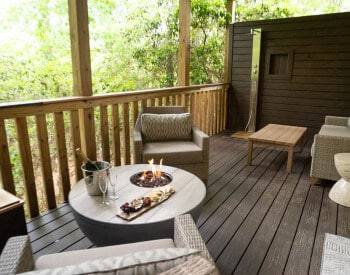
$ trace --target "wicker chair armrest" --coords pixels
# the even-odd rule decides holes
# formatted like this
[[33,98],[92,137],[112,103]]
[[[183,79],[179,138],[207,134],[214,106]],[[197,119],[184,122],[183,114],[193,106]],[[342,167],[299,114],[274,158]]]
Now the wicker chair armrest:
[[319,154],[318,153],[318,152],[322,152],[323,154],[327,153],[332,154],[332,160],[335,153],[341,153],[350,152],[350,137],[347,137],[333,136],[316,134],[314,137],[314,143],[315,149],[314,147],[315,155]]
[[140,118],[138,118],[134,128],[133,136],[134,150],[134,155],[135,163],[142,163],[143,144],[142,137],[141,125]]
[[193,139],[194,143],[201,148],[203,152],[203,156],[207,159],[209,158],[209,136],[199,129],[195,127],[192,128]]
[[329,136],[317,134],[314,138],[314,146],[313,150],[311,168],[310,175],[314,177],[329,179],[334,180],[338,180],[340,177],[336,169],[334,161],[334,155],[338,153],[345,153],[350,152],[350,138],[345,137],[333,136]]
[[325,120],[325,124],[328,125],[343,126],[347,126],[348,124],[348,118],[346,117],[330,116],[326,116]]
[[10,238],[7,242],[4,248],[0,257],[0,274],[15,274],[29,271],[33,270],[34,266],[34,262],[33,257],[29,236],[25,235],[26,236],[19,236]]
[[176,217],[174,223],[174,242],[176,247],[188,248],[197,249],[201,251],[203,256],[212,261],[213,261],[212,257],[211,257],[201,236],[190,214],[181,215]]

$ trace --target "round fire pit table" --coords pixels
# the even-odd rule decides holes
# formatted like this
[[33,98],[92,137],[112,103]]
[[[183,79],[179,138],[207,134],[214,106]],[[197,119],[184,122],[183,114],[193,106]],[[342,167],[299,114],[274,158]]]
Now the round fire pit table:
[[206,194],[206,188],[203,182],[196,176],[184,170],[178,168],[167,166],[163,166],[162,171],[170,174],[173,178],[170,184],[174,187],[175,193],[167,200],[156,206],[130,222],[115,216],[123,203],[129,202],[136,198],[143,197],[152,190],[152,188],[136,186],[130,182],[130,177],[136,173],[149,169],[149,165],[143,164],[119,166],[111,168],[111,177],[114,181],[117,174],[117,192],[119,199],[109,201],[109,206],[101,206],[102,196],[89,196],[87,193],[84,178],[73,186],[69,196],[69,202],[77,222],[84,233],[95,245],[101,246],[128,243],[163,238],[173,238],[174,228],[174,218],[179,215],[190,213],[196,221],[198,217]]

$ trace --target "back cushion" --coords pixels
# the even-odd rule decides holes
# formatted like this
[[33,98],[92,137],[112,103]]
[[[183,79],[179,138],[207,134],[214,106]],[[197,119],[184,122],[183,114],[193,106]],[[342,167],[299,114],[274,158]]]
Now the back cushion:
[[191,116],[189,113],[175,114],[154,114],[146,113],[141,115],[141,125],[142,133],[143,137],[146,142],[155,141],[180,140],[191,140],[192,138],[191,131],[192,127]]
[[34,275],[68,274],[74,275],[89,274],[101,274],[122,275],[145,274],[155,274],[166,271],[190,259],[194,256],[200,255],[200,251],[195,249],[183,248],[165,248],[163,249],[158,249],[142,251],[115,257],[104,258],[86,262],[76,265],[72,265],[50,269],[37,270],[21,274]]

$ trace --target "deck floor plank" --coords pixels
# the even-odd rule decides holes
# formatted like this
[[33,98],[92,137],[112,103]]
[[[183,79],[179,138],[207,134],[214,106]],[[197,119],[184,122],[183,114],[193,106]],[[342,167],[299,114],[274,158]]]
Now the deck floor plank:
[[[211,200],[216,195],[223,192],[221,192],[223,188],[233,180],[238,175],[245,169],[247,171],[243,173],[245,173],[254,170],[254,168],[252,167],[247,167],[246,162],[247,164],[247,158],[245,157],[239,161],[232,166],[231,167],[228,173],[226,173],[221,177],[214,183],[208,186],[207,190],[207,194],[205,199],[205,203],[206,203]],[[266,150],[259,149],[254,152],[253,157],[253,161],[257,162],[262,161],[265,156],[270,152]],[[200,217],[200,222],[199,222],[201,225],[201,221],[202,217]]]
[[[299,181],[299,176],[295,174],[286,175],[285,170],[285,164],[279,172],[280,174],[275,177],[273,181],[278,182],[284,182],[267,213],[263,218],[262,222],[259,225],[258,223],[261,218],[258,214],[263,215],[263,210],[264,206],[256,205],[257,213],[250,214],[250,220],[246,219],[246,224],[241,227],[241,234],[244,234],[248,245],[243,255],[237,255],[241,257],[236,266],[232,265],[236,274],[240,274],[244,271],[250,274],[256,274],[265,256],[271,242],[284,214],[290,200]],[[251,231],[255,229],[256,231],[255,236],[251,238],[251,235],[243,233],[243,230]],[[260,202],[266,203],[269,200],[261,196]],[[272,194],[267,190],[265,192],[266,196],[271,196]],[[297,168],[302,170],[303,167]]]
[[44,225],[29,233],[30,238],[32,242],[43,237],[44,236],[50,233],[56,229],[74,220],[74,217],[72,212],[69,212],[52,221]]
[[[210,186],[214,185],[214,183],[226,175],[228,175],[232,176],[233,173],[228,173],[234,166],[242,162],[246,161],[246,152],[244,151],[236,151],[233,155],[233,156],[228,159],[225,159],[225,162],[211,173],[209,176],[209,182],[208,186],[210,187]],[[217,185],[216,183],[215,186]]]
[[[81,230],[77,227],[76,226],[74,230],[72,227],[72,231],[68,234],[65,235],[58,239],[54,242],[47,246],[37,252],[35,256],[37,257],[43,255],[50,254],[58,252],[62,252],[64,251],[73,245],[74,245],[79,241],[85,237]],[[83,247],[79,248],[82,249]]]
[[302,214],[305,202],[308,194],[309,188],[308,175],[308,171],[305,170],[293,195],[290,201],[282,219],[272,241],[262,264],[259,268],[260,274],[282,274],[284,268],[287,261],[291,246],[292,245],[299,221]]
[[[229,200],[225,205],[224,204],[234,193],[244,182],[251,174],[253,179],[258,177],[259,172],[262,172],[264,166],[258,166],[258,168],[251,166],[245,166],[239,173],[235,174],[235,176],[221,188],[219,192],[216,192],[214,196],[210,198],[210,200],[206,202],[203,210],[198,221],[198,225],[202,228],[200,233],[205,234],[207,228],[212,231],[212,225],[205,226],[204,223],[208,224],[208,219],[215,213],[214,217],[222,216],[216,212],[221,209],[225,210],[225,206],[229,203],[228,207],[233,209],[236,205],[231,204]],[[258,155],[255,160],[258,164],[263,161],[266,157],[268,163],[272,162],[274,157],[276,157],[276,154],[266,150]],[[211,195],[210,190],[208,190],[208,197],[212,196]],[[232,212],[229,212],[228,215]]]
[[33,253],[36,253],[48,246],[54,243],[58,242],[67,235],[69,234],[78,228],[78,225],[75,220],[61,226],[47,234],[40,238],[32,242],[32,247]]
[[320,274],[320,267],[321,263],[322,251],[324,240],[325,233],[329,233],[334,234],[336,233],[337,213],[337,205],[330,200],[328,196],[329,194],[330,188],[325,188],[323,198],[321,209],[314,246],[309,270],[309,274],[313,274],[316,275]]
[[340,235],[346,237],[350,236],[350,208],[338,205],[338,210],[337,229],[337,235]]
[[307,274],[309,269],[314,242],[321,206],[324,188],[317,186],[311,186],[310,190],[305,206],[292,247],[290,253],[287,264],[285,268],[285,274]]
[[[274,161],[267,167],[276,167],[276,169],[266,169],[264,172],[262,165],[256,169],[256,176],[251,177],[252,180],[246,184],[242,185],[241,189],[234,193],[232,197],[233,197],[237,194],[242,194],[243,195],[238,206],[224,221],[223,223],[208,243],[208,247],[212,248],[213,252],[215,246],[215,250],[213,257],[218,260],[219,266],[224,267],[221,263],[226,261],[228,255],[229,259],[232,264],[231,257],[233,260],[234,254],[230,255],[232,251],[231,252],[230,246],[234,244],[233,239],[237,236],[237,232],[240,231],[242,225],[251,218],[251,213],[261,199],[264,193],[271,188],[271,178],[275,178],[277,173],[279,178],[284,176],[285,172],[280,170],[281,174],[277,172],[282,168],[281,162],[285,157],[277,153],[278,157],[273,159]],[[238,249],[234,249],[234,253],[241,253]],[[284,182],[276,180],[274,183],[279,184]],[[221,240],[220,244],[215,244],[220,238]],[[274,156],[277,152],[273,152],[270,156]],[[225,269],[228,270],[228,266],[225,266]],[[229,199],[226,203],[230,203]],[[274,195],[270,197],[273,199]],[[239,243],[243,245],[243,242]]]
[[[252,166],[247,166],[246,141],[232,139],[227,133],[210,137],[210,152],[208,189],[202,212],[197,224],[210,252],[217,262],[222,274],[319,274],[324,236],[325,233],[335,233],[350,238],[350,208],[338,206],[328,198],[331,182],[324,182],[320,185],[310,187],[309,173],[310,169],[309,142],[302,153],[296,153],[294,164],[293,173],[289,174],[285,172],[286,153],[272,150],[272,148],[255,147]],[[27,223],[35,257],[46,254],[90,248],[94,246],[81,231],[75,221],[68,203]]]
[[45,225],[62,216],[70,212],[71,212],[70,206],[69,205],[65,203],[66,204],[63,204],[58,208],[54,210],[52,210],[32,220],[27,223],[27,228],[28,232],[30,232],[37,229],[38,228]]
[[[210,163],[209,170],[209,176],[219,169],[216,169],[222,166],[228,162],[235,162],[233,161],[243,158],[246,153],[246,152],[245,148],[240,145],[242,144],[233,144],[229,143],[226,145],[226,151],[224,146],[221,148],[216,149],[218,150],[222,150],[225,152],[218,156],[218,159]],[[228,147],[229,149],[228,151],[227,149]]]

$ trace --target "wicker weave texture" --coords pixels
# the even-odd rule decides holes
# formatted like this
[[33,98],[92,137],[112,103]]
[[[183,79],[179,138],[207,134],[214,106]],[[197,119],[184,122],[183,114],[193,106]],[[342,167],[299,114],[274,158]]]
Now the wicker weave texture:
[[350,138],[333,136],[325,136],[316,134],[314,138],[314,146],[310,174],[313,177],[331,180],[337,181],[341,178],[337,171],[334,162],[334,155],[338,153],[350,152]]
[[348,126],[348,118],[346,117],[329,116],[328,116],[326,116],[325,120],[325,124],[328,125],[344,126]]
[[176,247],[181,247],[197,249],[202,251],[202,255],[212,262],[214,262],[209,252],[206,247],[205,243],[202,238],[190,214],[185,214],[187,215],[182,215],[175,218],[174,231],[174,242]]
[[29,236],[19,236],[10,238],[7,242],[4,248],[0,257],[0,274],[15,274],[32,270],[34,266],[34,264]]

